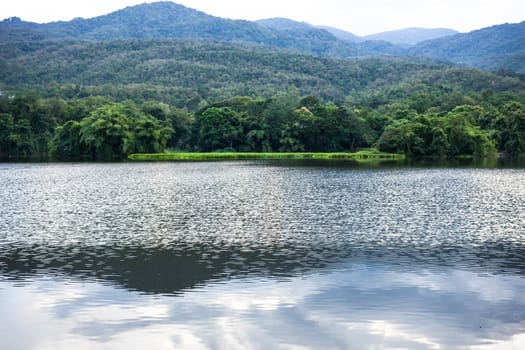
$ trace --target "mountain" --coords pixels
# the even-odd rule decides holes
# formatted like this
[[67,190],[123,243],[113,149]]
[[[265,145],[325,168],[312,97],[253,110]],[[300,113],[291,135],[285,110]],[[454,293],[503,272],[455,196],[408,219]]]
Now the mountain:
[[364,40],[359,36],[338,28],[331,27],[327,26],[317,26],[322,29],[323,29],[332,34],[337,38],[343,40],[352,42],[356,43]]
[[308,31],[310,30],[315,31],[316,27],[305,22],[300,22],[285,18],[268,18],[265,19],[254,21],[258,24],[264,27],[274,29],[280,31]]
[[44,24],[29,23],[20,21],[4,20],[0,25],[0,30],[13,25],[20,27],[24,26],[56,38],[71,38],[89,40],[105,40],[137,38],[186,38],[205,39],[225,41],[242,41],[258,43],[268,43],[275,37],[272,33],[249,21],[223,19],[167,1],[133,6],[105,15],[88,19],[77,18],[67,22],[55,22]]
[[378,80],[396,82],[410,76],[412,71],[434,71],[444,67],[414,59],[410,61],[406,60],[383,59],[351,61],[317,57],[296,53],[286,50],[248,45],[174,39],[129,39],[98,42],[86,42],[65,40],[44,42],[0,44],[0,81],[8,86],[45,88],[51,83],[59,85],[102,86],[109,84],[129,87],[140,86],[163,92],[167,86],[181,101],[190,99],[187,91],[197,91],[202,99],[218,100],[237,95],[252,94],[266,96],[278,91],[285,91],[291,85],[296,86],[302,94],[315,94],[324,98],[341,100],[353,90],[360,90]]
[[[465,34],[458,34],[425,41],[411,47],[393,44],[392,42],[412,43],[432,36],[450,34],[451,30],[442,30],[410,29],[385,33],[358,39],[353,34],[328,27],[319,27],[282,18],[273,18],[254,22],[220,18],[168,1],[131,6],[106,15],[88,19],[79,18],[66,22],[55,22],[44,24],[26,22],[15,17],[0,22],[0,46],[18,42],[29,43],[50,40],[91,41],[104,41],[138,39],[156,40],[173,39],[198,40],[279,48],[323,57],[346,58],[385,56],[421,56],[491,70],[512,70],[525,73],[525,51],[523,47],[525,40],[525,29],[523,24],[496,26]],[[17,55],[12,52],[7,52],[3,55]],[[16,48],[23,51],[23,47]]]
[[391,43],[386,41],[372,40],[367,40],[355,44],[360,50],[363,55],[372,56],[405,56],[406,52],[405,48]]
[[36,89],[50,94],[58,88],[72,89],[71,94],[112,96],[119,100],[130,98],[136,100],[155,99],[180,107],[195,109],[200,100],[217,101],[240,95],[271,97],[277,92],[284,92],[291,86],[295,86],[301,95],[316,95],[327,100],[342,101],[350,94],[368,95],[386,91],[397,96],[416,94],[443,86],[451,91],[478,92],[488,88],[496,92],[512,90],[517,93],[525,90],[525,82],[517,78],[464,68],[455,68],[446,64],[437,64],[427,60],[403,58],[331,59],[296,53],[286,50],[249,45],[173,39],[129,39],[98,42],[84,42],[67,40],[29,43],[22,42],[0,45],[0,82],[8,88]]
[[423,42],[409,49],[410,54],[415,55],[448,60],[457,63],[481,68],[491,70],[508,69],[521,73],[525,73],[525,21],[517,24],[505,24],[489,27],[463,34],[457,34],[453,36],[441,38]]
[[268,22],[260,24],[242,20],[233,20],[216,17],[170,2],[155,2],[130,7],[102,16],[89,19],[78,18],[68,22],[56,22],[45,24],[37,24],[20,21],[6,20],[0,23],[0,37],[3,41],[17,39],[24,40],[21,30],[32,36],[38,35],[50,38],[93,40],[138,39],[160,39],[177,38],[206,40],[235,43],[245,43],[290,49],[315,55],[346,58],[360,55],[359,49],[352,44],[338,39],[327,31],[303,24],[300,30],[292,30],[274,27]]
[[425,29],[427,28],[407,28],[405,29],[383,32],[366,36],[362,39],[369,40],[377,40],[386,41],[397,45],[410,46],[424,41],[449,36],[459,33],[455,30],[443,28]]
[[339,39],[351,42],[360,42],[364,39],[354,34],[347,31],[332,27],[328,26],[318,26],[318,27],[327,31],[332,34]]
[[333,34],[326,30],[304,22],[299,22],[284,18],[270,18],[254,22],[265,28],[274,32],[280,38],[279,42],[285,43],[285,45],[278,45],[278,47],[289,47],[288,42],[292,42],[300,43],[301,49],[299,51],[311,53],[321,56],[344,58],[375,54],[373,52],[367,51],[366,47],[359,47],[354,44],[338,38]]

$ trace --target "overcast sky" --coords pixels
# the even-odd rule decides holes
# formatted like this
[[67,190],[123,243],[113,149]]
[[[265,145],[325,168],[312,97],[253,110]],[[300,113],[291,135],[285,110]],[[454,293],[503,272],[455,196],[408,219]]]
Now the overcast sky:
[[[343,29],[359,35],[365,35],[390,30],[413,27],[435,28],[439,27],[450,28],[463,32],[503,23],[516,23],[525,20],[525,0],[296,0],[265,0],[261,1],[219,0],[178,0],[174,2],[214,15],[227,18],[252,20],[273,17],[284,17],[319,25],[327,25]],[[70,20],[76,17],[88,18],[105,14],[127,6],[154,1],[138,0],[2,0],[0,7],[0,19],[17,16],[27,21],[42,23],[60,20]]]

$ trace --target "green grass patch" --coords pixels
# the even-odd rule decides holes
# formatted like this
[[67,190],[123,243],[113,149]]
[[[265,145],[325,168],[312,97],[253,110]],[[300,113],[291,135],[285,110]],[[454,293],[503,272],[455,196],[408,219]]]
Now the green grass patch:
[[275,152],[262,152],[258,153],[254,152],[209,152],[205,153],[191,152],[179,152],[151,154],[133,154],[128,157],[129,160],[136,161],[193,161],[216,160],[267,160],[290,159],[321,159],[344,160],[369,160],[392,159],[402,159],[405,157],[399,154],[385,153],[372,150],[365,150],[353,153],[346,152],[328,153],[302,152],[285,153]]

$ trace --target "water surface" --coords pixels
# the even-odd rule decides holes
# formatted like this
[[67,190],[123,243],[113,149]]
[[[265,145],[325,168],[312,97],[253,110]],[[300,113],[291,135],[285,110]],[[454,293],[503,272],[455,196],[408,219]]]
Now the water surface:
[[525,348],[525,172],[524,168],[432,167],[360,167],[345,163],[241,162],[78,164],[0,164],[0,343],[12,349],[131,348],[257,348],[411,348],[415,349],[456,348]]

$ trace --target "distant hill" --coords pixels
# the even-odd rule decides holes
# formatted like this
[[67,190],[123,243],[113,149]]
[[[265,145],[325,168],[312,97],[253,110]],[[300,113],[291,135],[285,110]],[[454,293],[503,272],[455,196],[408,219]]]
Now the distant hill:
[[372,40],[367,40],[354,44],[359,48],[359,52],[363,55],[370,56],[405,56],[406,52],[405,48],[391,43],[386,41]]
[[[523,24],[496,26],[465,34],[452,35],[422,42],[407,49],[408,44],[440,35],[446,35],[456,33],[446,29],[409,29],[378,34],[371,36],[360,38],[352,34],[335,28],[314,26],[310,24],[283,18],[273,18],[254,22],[220,18],[168,1],[132,6],[106,15],[88,19],[79,18],[66,22],[55,22],[44,24],[26,22],[15,17],[0,22],[0,45],[8,45],[12,43],[24,43],[29,46],[33,42],[39,42],[52,40],[87,41],[93,42],[134,39],[145,40],[181,39],[260,46],[285,49],[322,57],[339,58],[373,57],[382,56],[421,56],[491,70],[512,70],[525,73],[525,29]],[[16,52],[5,52],[5,56],[16,56]],[[15,45],[17,50],[25,49]],[[403,43],[399,45],[392,42]]]
[[356,35],[347,31],[332,27],[328,26],[319,26],[317,27],[325,30],[332,34],[339,39],[351,42],[360,42],[364,40],[363,38]]
[[312,30],[316,30],[316,27],[305,22],[300,22],[285,18],[269,18],[255,21],[254,22],[264,27],[274,29],[280,31],[295,31]]
[[[273,25],[269,22],[260,24],[242,20],[233,20],[216,17],[170,2],[155,2],[125,8],[110,14],[89,19],[77,19],[67,22],[56,22],[45,24],[38,24],[19,21],[15,22],[8,20],[0,22],[0,36],[3,41],[8,40],[7,36],[24,38],[20,31],[24,31],[28,34],[56,38],[91,40],[140,39],[161,39],[176,38],[206,40],[223,42],[246,43],[290,49],[315,55],[345,58],[359,56],[359,49],[352,44],[338,39],[327,31],[303,24],[292,30]],[[289,24],[294,21],[286,20]]]
[[[306,43],[310,39],[315,38],[315,43],[320,47],[331,48],[326,51],[313,47],[309,47],[309,52],[316,52],[320,56],[325,56],[341,58],[348,58],[348,57],[330,53],[338,47],[346,47],[350,46],[354,48],[354,56],[374,56],[378,55],[399,56],[404,54],[404,49],[391,43],[384,41],[380,41],[364,40],[350,33],[335,28],[327,27],[314,26],[305,22],[299,22],[284,18],[271,18],[255,21],[259,24],[269,29],[274,30],[287,37],[292,37],[301,42]],[[325,43],[332,43],[329,47]],[[349,40],[352,36],[355,40]]]
[[15,25],[19,27],[23,26],[59,38],[70,38],[90,40],[139,39],[144,38],[148,39],[155,38],[185,38],[208,39],[227,41],[245,41],[266,43],[273,39],[272,33],[257,25],[248,21],[222,19],[171,2],[165,1],[128,7],[105,15],[88,19],[77,18],[67,22],[55,22],[44,24],[37,24],[19,21],[15,23],[9,20],[3,21],[0,25],[1,29]]
[[424,41],[448,36],[460,33],[452,29],[440,28],[429,29],[423,28],[407,28],[405,29],[383,32],[363,37],[366,40],[377,40],[386,41],[398,45],[411,46]]
[[254,22],[261,26],[276,33],[276,37],[279,38],[276,46],[288,48],[292,45],[287,44],[294,42],[298,44],[294,48],[300,47],[299,51],[311,53],[320,56],[324,56],[342,58],[346,58],[372,54],[374,53],[366,50],[366,48],[356,46],[355,44],[338,38],[333,34],[326,30],[304,22],[299,22],[284,18],[271,18],[260,20]]
[[525,21],[517,24],[506,24],[489,27],[463,34],[457,34],[453,36],[423,42],[409,49],[409,53],[413,55],[444,59],[457,63],[481,68],[490,70],[507,69],[522,73],[525,73]]

